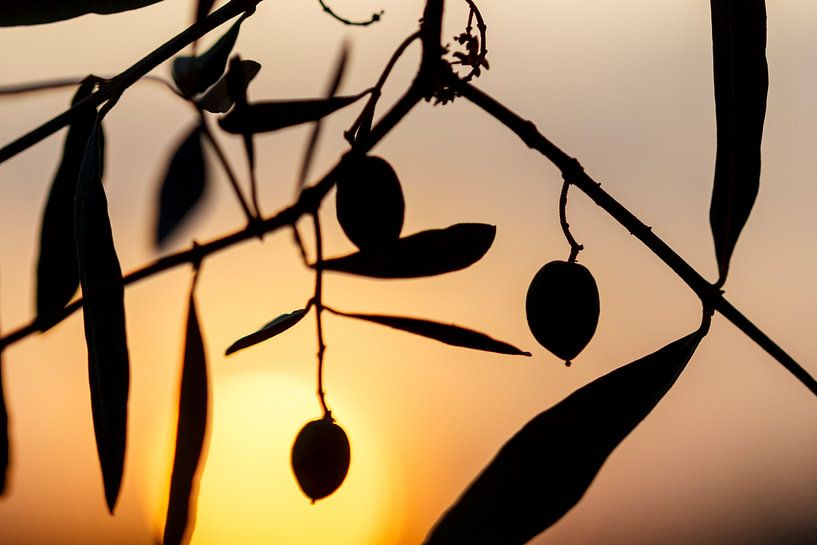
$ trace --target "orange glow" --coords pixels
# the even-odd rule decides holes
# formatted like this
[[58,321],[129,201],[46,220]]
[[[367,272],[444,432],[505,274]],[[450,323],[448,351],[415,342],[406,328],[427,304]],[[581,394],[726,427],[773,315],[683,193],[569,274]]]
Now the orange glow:
[[[483,112],[461,99],[443,107],[421,103],[373,152],[392,163],[402,183],[406,206],[404,234],[469,221],[497,225],[496,242],[483,260],[466,270],[429,279],[387,282],[328,274],[323,288],[327,304],[340,310],[421,317],[474,328],[534,353],[531,359],[478,353],[331,315],[325,318],[327,401],[352,442],[351,472],[337,493],[311,506],[290,473],[289,450],[299,427],[320,415],[314,392],[315,315],[273,340],[225,358],[225,347],[278,315],[304,306],[315,284],[286,230],[241,244],[205,261],[196,294],[212,380],[214,416],[192,545],[418,545],[432,525],[516,429],[578,387],[687,333],[699,323],[699,300],[660,261],[582,194],[571,191],[567,213],[573,234],[585,248],[578,258],[597,280],[602,308],[595,336],[569,369],[535,342],[525,322],[524,300],[529,281],[544,263],[569,256],[556,214],[562,179],[554,167]],[[715,148],[709,4],[687,0],[550,0],[477,0],[488,24],[489,69],[474,83],[533,123],[710,280],[715,270],[708,216]],[[725,320],[715,315],[712,330],[671,392],[611,456],[579,505],[532,543],[540,545],[784,544],[815,528],[817,507],[817,402],[805,389]],[[127,287],[126,306],[132,374],[128,448],[122,495],[114,518],[105,510],[92,429],[82,319],[79,313],[51,330],[16,344],[2,354],[12,431],[12,489],[0,501],[0,545],[147,545],[162,526],[175,420],[184,314],[191,270],[182,267]],[[817,3],[812,0],[768,1],[770,78],[760,196],[734,253],[727,297],[817,376],[817,224],[817,129]],[[371,87],[395,46],[417,28],[423,1],[385,0],[327,2],[353,18],[384,9],[382,22],[367,28],[348,28],[327,17],[313,0],[269,0],[243,25],[235,51],[264,65],[250,89],[250,100],[314,97],[322,92],[342,41],[352,44],[344,94]],[[155,82],[134,85],[107,117],[106,186],[115,241],[125,273],[159,257],[149,243],[158,187],[172,147],[194,122],[192,109]],[[0,29],[0,85],[117,73],[189,24],[193,1],[177,0],[121,15],[87,17],[43,27]],[[5,332],[32,319],[39,221],[61,148],[64,130],[0,166],[0,321]],[[291,203],[307,130],[298,128],[256,138],[261,207],[268,216]],[[206,205],[171,245],[170,252],[243,228],[247,224],[213,155]],[[66,108],[70,89],[0,99],[0,146]],[[325,173],[348,147],[342,135],[359,113],[350,108],[327,118],[310,181]],[[411,81],[420,52],[415,43],[395,68],[376,114],[381,115]],[[334,257],[354,248],[336,224],[333,193],[321,209],[326,254]],[[467,3],[447,1],[444,40],[449,43],[467,22]],[[248,186],[240,139],[219,135],[244,187]],[[310,252],[315,247],[307,221],[301,231]],[[167,63],[153,73],[169,78]]]
[[[191,541],[192,545],[214,545],[227,542],[248,543],[280,542],[295,545],[305,545],[328,542],[353,545],[364,543],[381,544],[392,543],[397,533],[401,516],[397,509],[389,458],[393,456],[378,437],[365,416],[355,411],[353,403],[339,401],[332,406],[338,422],[346,430],[352,445],[352,462],[346,479],[337,492],[313,505],[301,492],[291,472],[289,460],[291,444],[302,424],[316,416],[317,406],[313,387],[284,376],[266,372],[237,374],[218,384],[214,393],[214,413],[209,452],[200,485],[196,528]],[[157,510],[158,527],[163,524],[164,506]]]

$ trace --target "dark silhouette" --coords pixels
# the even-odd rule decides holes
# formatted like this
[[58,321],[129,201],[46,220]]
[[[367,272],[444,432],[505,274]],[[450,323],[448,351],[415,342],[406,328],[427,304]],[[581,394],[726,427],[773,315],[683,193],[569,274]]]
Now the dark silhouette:
[[[536,417],[513,436],[429,534],[426,544],[523,544],[566,514],[582,497],[611,452],[645,418],[675,382],[708,330],[711,318],[717,311],[737,326],[817,395],[817,381],[724,298],[720,289],[726,281],[730,258],[757,195],[768,76],[765,54],[766,14],[763,0],[711,0],[718,147],[710,216],[720,278],[711,284],[585,172],[580,163],[561,150],[530,123],[470,83],[487,67],[486,24],[474,0],[468,0],[468,21],[450,49],[442,46],[443,0],[426,0],[419,29],[399,44],[374,86],[349,96],[337,96],[348,56],[343,49],[325,95],[319,98],[248,102],[247,90],[262,64],[231,55],[243,23],[262,0],[232,0],[211,14],[213,0],[197,2],[194,24],[112,79],[88,78],[80,81],[69,110],[0,149],[0,163],[68,125],[62,157],[43,215],[36,318],[1,338],[0,349],[56,324],[83,307],[95,435],[108,509],[115,511],[126,452],[129,367],[123,300],[125,286],[181,264],[193,264],[170,500],[163,540],[166,545],[185,543],[195,517],[197,480],[204,462],[209,416],[209,385],[204,343],[194,303],[198,269],[209,256],[239,242],[288,228],[315,276],[314,292],[301,308],[281,315],[227,347],[227,354],[256,345],[298,325],[309,312],[316,316],[317,392],[323,417],[306,424],[293,444],[292,467],[302,491],[314,501],[332,494],[343,482],[350,463],[350,443],[328,407],[323,384],[324,351],[323,312],[374,323],[460,347],[509,355],[531,354],[477,331],[428,319],[335,310],[324,303],[323,277],[332,272],[384,279],[429,277],[462,270],[478,262],[490,249],[497,229],[492,224],[464,223],[403,235],[405,204],[398,175],[386,159],[369,155],[370,150],[424,99],[439,104],[465,99],[484,110],[558,167],[564,179],[560,209],[561,224],[571,252],[567,260],[545,264],[529,286],[527,314],[532,333],[541,344],[569,363],[592,339],[599,316],[599,295],[591,272],[575,261],[582,248],[570,233],[566,215],[567,191],[575,186],[634,235],[688,284],[702,304],[700,329],[586,385]],[[163,257],[123,277],[114,245],[103,184],[103,121],[124,90],[173,57],[173,93],[198,112],[199,121],[171,156],[159,197],[154,241],[161,246],[200,204],[208,175],[205,154],[210,150],[224,170],[248,223],[241,230]],[[297,200],[267,218],[258,207],[254,135],[306,123],[314,124],[297,182]],[[62,2],[11,0],[0,13],[0,26],[48,23],[88,13],[112,13],[141,7],[159,0],[70,0]],[[351,149],[313,185],[305,185],[323,118],[366,99],[346,136]],[[400,99],[375,121],[376,106],[393,67],[410,44],[420,40],[423,55],[416,76]],[[336,184],[339,225],[360,251],[344,256],[325,259],[319,207]],[[219,129],[243,137],[251,195],[245,195],[234,169],[209,128],[208,119],[217,112]],[[212,47],[198,55],[175,56],[182,49],[235,17],[239,18]],[[9,458],[7,417],[0,384],[0,493],[4,490]],[[313,222],[315,256],[308,259],[297,224],[305,216]],[[362,22],[346,19],[319,0],[325,12],[344,24],[365,26],[381,20],[381,12]],[[83,298],[70,301],[81,284]]]

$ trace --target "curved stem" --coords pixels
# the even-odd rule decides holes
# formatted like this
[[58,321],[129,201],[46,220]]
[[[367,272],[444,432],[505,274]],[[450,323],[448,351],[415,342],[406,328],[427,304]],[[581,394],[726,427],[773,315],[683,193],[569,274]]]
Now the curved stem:
[[564,178],[579,189],[645,245],[666,264],[695,292],[706,308],[712,308],[725,317],[762,348],[806,386],[813,394],[817,395],[817,381],[796,361],[723,297],[722,291],[705,279],[646,225],[602,188],[600,184],[588,175],[578,161],[564,152],[539,132],[533,123],[522,118],[508,108],[474,86],[452,75],[447,78],[457,92],[510,129],[529,147],[541,153],[561,171]]
[[336,13],[326,4],[324,0],[319,0],[319,2],[325,12],[338,21],[346,25],[353,26],[368,26],[380,20],[385,11],[382,11],[373,13],[369,19],[364,21],[352,21],[341,16]]
[[570,184],[565,178],[560,195],[559,204],[559,214],[561,227],[565,236],[565,237],[571,248],[568,263],[573,263],[575,262],[580,251],[583,250],[583,246],[577,242],[570,231],[566,216],[567,197]]
[[381,91],[387,80],[393,68],[409,46],[416,40],[420,38],[421,34],[417,31],[406,38],[397,48],[390,58],[376,83],[372,89],[370,97],[360,114],[349,129],[344,134],[351,145],[354,144],[355,140],[362,138],[366,138],[373,118],[376,105],[381,95]]

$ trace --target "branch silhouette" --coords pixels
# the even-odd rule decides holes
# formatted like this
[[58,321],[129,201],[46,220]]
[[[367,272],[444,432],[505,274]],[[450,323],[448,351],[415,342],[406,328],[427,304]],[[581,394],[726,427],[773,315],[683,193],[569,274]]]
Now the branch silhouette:
[[[88,334],[88,316],[103,326],[111,312],[99,304],[116,302],[123,339],[98,345],[109,352],[125,346],[122,288],[181,265],[192,265],[195,273],[207,257],[254,238],[291,228],[305,264],[315,272],[314,294],[304,308],[281,316],[230,346],[226,354],[260,343],[295,325],[314,305],[317,325],[317,394],[324,417],[303,427],[304,441],[293,446],[293,471],[303,491],[314,501],[334,492],[349,468],[349,441],[334,419],[325,398],[323,375],[325,343],[321,312],[367,321],[462,347],[514,355],[531,355],[513,346],[476,331],[420,318],[337,311],[323,302],[323,272],[337,271],[382,278],[414,278],[459,270],[483,256],[494,240],[495,226],[467,223],[401,237],[404,203],[397,176],[383,158],[365,156],[422,101],[444,104],[460,96],[485,112],[556,166],[564,178],[559,203],[559,222],[571,248],[568,263],[576,270],[576,257],[582,246],[572,237],[566,215],[567,192],[572,184],[640,241],[690,287],[703,305],[702,326],[692,333],[589,384],[527,424],[505,447],[433,532],[430,543],[524,543],[566,513],[580,499],[609,454],[651,410],[674,383],[704,336],[716,310],[768,353],[816,396],[817,384],[813,376],[725,298],[722,287],[732,250],[753,204],[757,187],[742,193],[735,172],[726,172],[730,187],[716,191],[728,209],[736,194],[743,199],[740,221],[726,229],[718,255],[720,278],[711,284],[638,217],[606,191],[576,159],[562,150],[527,120],[471,83],[487,67],[486,24],[474,1],[466,0],[469,10],[466,32],[454,38],[467,52],[452,52],[442,45],[443,0],[426,0],[419,29],[399,43],[373,87],[350,97],[334,96],[345,66],[342,60],[327,100],[285,101],[248,104],[245,96],[250,75],[237,97],[234,76],[242,79],[242,62],[261,65],[235,56],[224,76],[231,105],[215,111],[197,102],[206,91],[217,86],[242,21],[254,13],[261,0],[231,0],[220,9],[206,16],[213,2],[200,3],[196,22],[113,78],[86,77],[88,88],[68,109],[0,149],[0,163],[83,117],[97,117],[96,127],[129,87],[142,80],[157,79],[197,109],[201,134],[211,145],[246,216],[245,227],[162,257],[122,276],[112,241],[108,219],[96,135],[91,141],[96,152],[80,168],[95,183],[87,188],[83,232],[94,244],[77,242],[84,258],[83,296],[54,311],[72,296],[73,290],[55,306],[40,310],[34,320],[0,336],[0,351],[34,334],[51,328],[81,308],[85,308],[86,338],[103,335]],[[361,158],[389,170],[399,223],[393,233],[380,224],[364,226],[364,237],[352,236],[337,204],[339,224],[360,252],[325,260],[319,210],[332,188],[338,184],[338,203],[349,176],[365,178]],[[189,414],[179,422],[177,458],[181,462],[174,508],[169,510],[165,542],[181,542],[190,522],[188,518],[206,424],[206,363],[191,290],[188,330],[191,363],[198,364],[198,379],[188,379]],[[265,218],[258,207],[252,135],[306,122],[316,122],[298,182],[296,201]],[[219,65],[197,80],[195,56],[184,58],[196,84],[187,89],[173,73],[178,88],[148,73],[186,47],[203,36],[238,15],[242,18],[230,29],[230,47],[218,49]],[[344,133],[350,147],[314,185],[304,186],[322,117],[366,95],[370,96],[350,129]],[[752,47],[751,67],[765,63],[765,4],[759,0],[738,15],[719,11],[719,24],[729,28],[720,45],[721,63],[734,61],[733,30]],[[414,80],[375,124],[374,115],[383,87],[398,59],[419,38],[423,50]],[[244,196],[236,174],[207,124],[206,112],[230,112],[218,121],[223,130],[243,136],[250,179],[250,201]],[[101,417],[111,418],[102,405],[120,402],[119,420],[95,427],[111,429],[102,445],[124,461],[124,443],[105,447],[120,435],[126,438],[127,380],[122,395],[103,384],[97,400]],[[315,438],[334,446],[336,464],[314,484],[312,472],[326,465],[324,458],[313,468],[308,443]],[[111,513],[118,495],[123,466],[110,467],[111,456],[100,451],[106,495]],[[314,222],[315,261],[310,264],[296,225],[306,215]],[[762,134],[767,86],[759,77],[749,89],[764,109],[754,108],[755,137]],[[71,79],[0,88],[0,95],[24,93],[75,85]],[[99,281],[93,258],[102,246],[116,268]],[[587,305],[571,302],[575,308],[590,307],[591,338],[599,316],[598,291],[588,271],[593,296]],[[554,429],[568,440],[553,462],[541,464],[552,452]],[[365,26],[379,20],[380,14],[359,23],[340,16],[320,0],[325,12],[345,24]],[[759,140],[741,141],[741,153],[759,154]],[[712,0],[713,8],[741,6],[738,0]],[[368,237],[372,231],[389,231],[393,236],[385,241]],[[544,490],[555,503],[543,510],[539,496]],[[744,83],[729,80],[727,98]],[[469,74],[456,75],[454,65],[471,66]],[[95,292],[87,287],[113,287],[117,293]],[[537,336],[528,314],[528,323],[541,345],[558,354]],[[197,162],[203,163],[199,140],[195,140]],[[562,479],[562,492],[551,490],[554,480]],[[738,75],[748,80],[758,75],[750,70]],[[193,459],[183,452],[185,448],[199,451]],[[382,213],[385,199],[363,196],[377,201]],[[358,209],[347,217],[365,216]],[[564,356],[567,364],[577,351]],[[472,33],[475,19],[479,36]],[[618,402],[623,391],[627,402]]]
[[[817,381],[800,364],[724,297],[721,289],[709,282],[629,210],[603,189],[600,184],[585,172],[579,161],[567,154],[537,130],[533,122],[526,120],[498,101],[452,73],[449,66],[440,60],[443,52],[440,40],[443,8],[443,0],[430,0],[426,3],[420,33],[423,50],[422,59],[416,76],[409,88],[374,127],[368,137],[355,143],[358,152],[369,151],[404,118],[421,99],[430,99],[440,81],[509,128],[529,147],[538,151],[558,168],[567,182],[574,185],[646,246],[678,275],[695,293],[707,308],[716,310],[768,353],[813,393],[817,396]],[[252,8],[262,0],[235,0],[193,25],[117,76],[100,86],[99,90],[71,108],[0,150],[0,162],[24,150],[67,124],[84,108],[94,107],[119,95],[153,68],[217,26]],[[165,256],[126,275],[124,280],[127,285],[180,265],[189,264],[238,243],[294,225],[302,216],[318,209],[322,201],[334,185],[341,160],[314,185],[304,190],[295,203],[268,218],[250,221],[245,228],[183,251]],[[83,306],[79,298],[54,315],[39,317],[0,338],[0,347],[11,345],[42,329],[44,324],[57,324]],[[398,56],[415,37],[411,35],[401,45],[390,60],[378,84],[382,83]]]
[[8,144],[0,149],[0,164],[39,142],[72,122],[81,112],[91,108],[95,108],[107,101],[118,98],[125,90],[148,74],[152,70],[192,43],[239,14],[250,12],[263,0],[231,0],[228,4],[192,25],[116,76],[101,83],[97,91],[65,111]]
[[567,154],[540,133],[532,122],[524,119],[502,104],[474,86],[449,75],[449,83],[464,97],[512,130],[529,147],[538,151],[558,168],[567,182],[576,186],[648,248],[677,274],[696,294],[706,307],[716,310],[742,331],[806,386],[813,394],[817,395],[817,381],[796,361],[759,328],[728,301],[719,287],[708,282],[676,252],[630,211],[602,188],[601,184],[588,175],[578,161]]

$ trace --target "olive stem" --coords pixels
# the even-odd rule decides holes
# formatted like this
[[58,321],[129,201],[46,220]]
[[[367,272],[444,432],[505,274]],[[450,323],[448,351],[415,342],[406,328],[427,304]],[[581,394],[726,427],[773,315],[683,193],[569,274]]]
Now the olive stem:
[[416,40],[422,38],[419,30],[410,35],[399,45],[390,58],[376,83],[372,89],[370,97],[360,114],[351,127],[344,134],[351,145],[361,138],[367,138],[370,130],[370,124],[374,114],[375,107],[381,95],[381,91],[387,80],[393,68],[408,47]]
[[447,81],[458,93],[493,117],[512,131],[529,147],[541,153],[561,171],[564,178],[573,184],[646,246],[695,292],[706,308],[711,308],[717,311],[768,353],[815,395],[817,395],[817,381],[795,360],[725,298],[722,290],[710,283],[638,218],[611,195],[604,190],[599,183],[586,173],[580,163],[562,150],[541,133],[531,121],[522,118],[507,107],[471,84],[462,81],[450,73]]
[[323,385],[323,374],[326,346],[324,341],[322,319],[322,313],[324,309],[322,302],[323,257],[323,248],[322,233],[318,210],[317,209],[312,212],[316,250],[315,275],[315,289],[313,298],[316,314],[317,338],[318,349],[317,354],[317,394],[325,417],[331,418],[331,412],[328,408],[325,399],[325,391]]
[[200,126],[203,134],[214,151],[219,162],[222,166],[227,176],[229,182],[243,211],[245,216],[249,222],[252,222],[255,218],[240,188],[239,183],[235,174],[229,163],[225,154],[212,133],[207,123],[206,117],[203,111],[197,107],[200,118]]
[[[561,191],[559,202],[559,214],[561,227],[565,236],[565,237],[571,248],[570,254],[568,259],[568,263],[573,263],[575,262],[580,251],[584,249],[583,245],[579,244],[573,236],[569,228],[566,215],[567,198],[569,189],[571,183],[565,178]],[[565,365],[570,366],[570,362],[568,360]]]
[[255,219],[261,218],[262,214],[260,209],[258,195],[258,188],[256,172],[256,168],[255,153],[253,135],[249,134],[244,134],[243,136],[245,153],[247,160],[250,177],[251,193],[251,200],[255,213]]
[[325,12],[338,21],[349,26],[368,26],[380,20],[384,12],[383,10],[373,13],[368,20],[362,21],[354,21],[344,18],[333,11],[323,0],[319,0],[319,2]]

